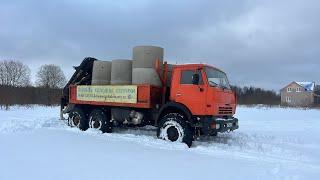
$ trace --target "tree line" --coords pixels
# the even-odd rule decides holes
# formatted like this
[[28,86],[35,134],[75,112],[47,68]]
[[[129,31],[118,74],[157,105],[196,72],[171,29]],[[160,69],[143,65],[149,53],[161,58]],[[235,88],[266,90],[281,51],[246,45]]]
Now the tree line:
[[36,78],[34,83],[32,83],[31,78],[31,71],[29,67],[25,64],[19,61],[13,60],[2,60],[0,63],[0,106],[3,107],[3,106],[7,108],[12,105],[23,105],[32,104],[51,105],[58,104],[60,100],[61,94],[61,89],[66,83],[66,79],[64,74],[60,67],[56,65],[52,64],[48,64],[42,65],[39,69],[36,74]]
[[251,87],[242,87],[232,86],[232,89],[236,92],[238,104],[247,105],[263,104],[266,105],[280,105],[281,103],[281,98],[280,94],[276,93],[275,91],[267,90],[261,88]]
[[48,106],[55,105],[59,104],[61,96],[61,89],[44,87],[38,87],[28,86],[24,87],[4,86],[0,86],[0,107],[3,108],[7,109],[11,106],[16,105],[34,105],[32,104],[41,105],[46,105]]

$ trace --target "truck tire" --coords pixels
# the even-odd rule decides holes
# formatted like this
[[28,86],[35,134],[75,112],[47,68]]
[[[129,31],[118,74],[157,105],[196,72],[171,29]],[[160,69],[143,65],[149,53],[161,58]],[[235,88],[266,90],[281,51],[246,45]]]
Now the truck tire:
[[175,141],[182,142],[188,145],[188,147],[191,147],[193,139],[193,135],[190,127],[185,121],[182,115],[178,113],[171,113],[166,115],[160,120],[159,125],[157,130],[157,134],[158,138],[175,142]]
[[210,133],[210,136],[216,137],[218,133],[216,132],[212,133]]
[[89,126],[88,125],[88,121],[86,117],[84,112],[83,112],[81,108],[77,107],[74,107],[69,114],[68,123],[71,127],[77,127],[81,130],[83,131],[87,130]]
[[104,133],[111,133],[112,131],[112,122],[110,122],[110,118],[108,118],[108,116],[105,111],[104,111],[100,109],[95,109],[90,113],[89,120],[89,127],[92,128],[98,129],[102,131]]

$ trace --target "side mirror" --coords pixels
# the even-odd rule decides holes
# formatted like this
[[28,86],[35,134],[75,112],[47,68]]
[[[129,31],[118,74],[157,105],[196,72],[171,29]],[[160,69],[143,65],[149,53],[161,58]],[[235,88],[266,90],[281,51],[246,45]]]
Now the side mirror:
[[199,78],[200,80],[199,74],[193,74],[192,79],[192,84],[197,85],[199,84]]

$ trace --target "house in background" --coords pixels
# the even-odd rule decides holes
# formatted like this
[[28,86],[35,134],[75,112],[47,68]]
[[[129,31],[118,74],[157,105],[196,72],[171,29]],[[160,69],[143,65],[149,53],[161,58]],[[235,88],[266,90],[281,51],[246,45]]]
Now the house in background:
[[317,98],[316,91],[316,87],[315,82],[296,82],[294,81],[286,86],[280,90],[281,98],[281,104],[283,105],[296,106],[312,106],[314,105],[316,100],[318,100]]

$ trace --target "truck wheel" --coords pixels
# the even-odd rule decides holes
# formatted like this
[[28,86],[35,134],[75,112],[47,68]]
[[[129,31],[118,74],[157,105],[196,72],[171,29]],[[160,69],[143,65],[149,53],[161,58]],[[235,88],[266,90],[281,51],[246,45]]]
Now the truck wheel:
[[86,117],[83,111],[79,108],[75,107],[69,114],[68,123],[71,127],[75,127],[74,126],[79,128],[79,129],[84,131],[88,129],[88,122]]
[[212,136],[216,137],[218,133],[216,132],[214,133],[210,133],[210,136]]
[[89,118],[89,127],[92,128],[98,129],[102,131],[104,133],[111,133],[112,131],[112,123],[110,122],[110,118],[108,118],[107,114],[102,110],[98,109],[91,111]]
[[191,147],[193,139],[193,135],[191,129],[188,124],[184,121],[184,119],[182,115],[178,113],[171,113],[166,115],[161,119],[157,130],[157,134],[158,138],[171,141],[174,142],[176,141],[185,143],[190,147]]

